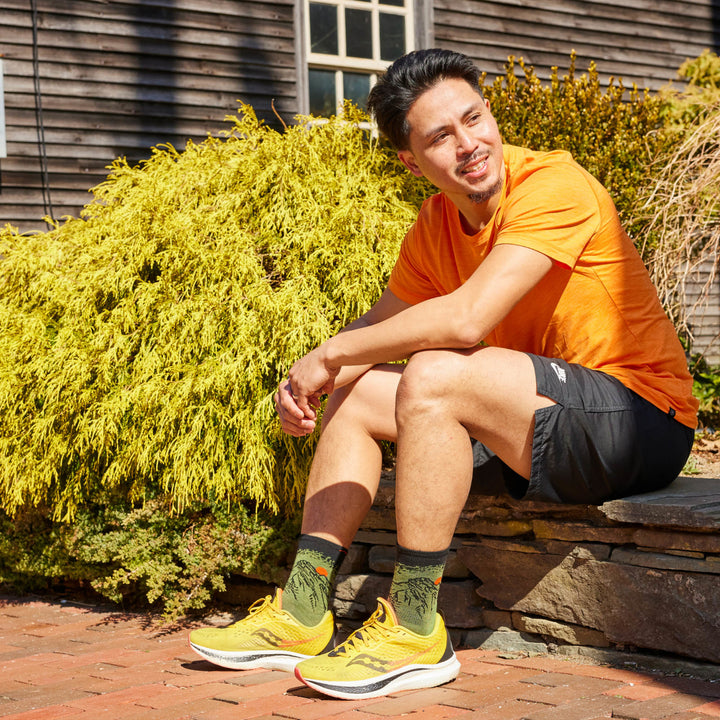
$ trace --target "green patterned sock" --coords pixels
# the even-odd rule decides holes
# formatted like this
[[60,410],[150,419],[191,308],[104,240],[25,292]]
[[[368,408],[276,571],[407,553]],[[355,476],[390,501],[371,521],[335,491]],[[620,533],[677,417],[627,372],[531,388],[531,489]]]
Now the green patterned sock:
[[328,608],[336,574],[347,552],[345,548],[327,540],[309,535],[301,535],[299,539],[298,550],[282,596],[282,607],[305,625],[314,626],[321,620]]
[[400,624],[421,635],[430,634],[434,626],[437,609],[437,598],[444,568],[450,550],[431,552],[411,550],[398,546],[396,563],[389,598],[397,615]]

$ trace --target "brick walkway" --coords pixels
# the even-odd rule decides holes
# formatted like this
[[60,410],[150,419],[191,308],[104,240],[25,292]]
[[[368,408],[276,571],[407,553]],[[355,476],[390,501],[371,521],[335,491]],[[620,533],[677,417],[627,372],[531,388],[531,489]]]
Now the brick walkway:
[[707,720],[720,717],[720,682],[610,667],[552,655],[513,659],[494,652],[471,649],[458,650],[463,669],[458,680],[441,688],[404,692],[391,697],[360,701],[342,701],[325,698],[298,683],[292,674],[273,671],[228,671],[213,667],[193,654],[186,644],[187,627],[164,629],[150,624],[146,616],[114,612],[81,604],[0,598],[0,715],[7,720],[200,720],[286,719],[291,720],[387,720],[401,716],[414,720],[457,718],[464,720],[589,720],[612,717],[628,720]]

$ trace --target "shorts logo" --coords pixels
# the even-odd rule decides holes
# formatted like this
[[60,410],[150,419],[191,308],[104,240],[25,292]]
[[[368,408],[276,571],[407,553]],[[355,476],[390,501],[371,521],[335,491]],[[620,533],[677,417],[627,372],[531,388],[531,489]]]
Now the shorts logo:
[[554,362],[549,363],[557,376],[560,382],[565,383],[567,382],[567,377],[566,370],[562,368]]

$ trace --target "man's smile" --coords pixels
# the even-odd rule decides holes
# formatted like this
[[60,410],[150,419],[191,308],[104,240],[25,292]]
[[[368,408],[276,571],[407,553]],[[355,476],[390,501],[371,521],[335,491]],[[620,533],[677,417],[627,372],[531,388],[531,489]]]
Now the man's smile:
[[483,175],[487,169],[488,155],[486,154],[481,155],[476,153],[458,166],[459,173],[464,176],[479,177]]

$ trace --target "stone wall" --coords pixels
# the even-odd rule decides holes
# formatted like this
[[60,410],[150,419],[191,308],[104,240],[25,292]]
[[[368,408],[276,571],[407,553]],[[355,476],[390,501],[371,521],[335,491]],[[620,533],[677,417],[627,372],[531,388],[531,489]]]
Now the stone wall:
[[[599,507],[534,503],[514,500],[500,491],[485,495],[473,490],[461,515],[440,593],[440,606],[457,643],[491,648],[501,634],[529,650],[573,646],[652,650],[720,664],[720,480],[682,477],[664,491],[609,502]],[[383,479],[378,496],[341,569],[334,607],[340,619],[358,623],[375,609],[377,597],[388,593],[394,559],[394,485],[390,474]]]

